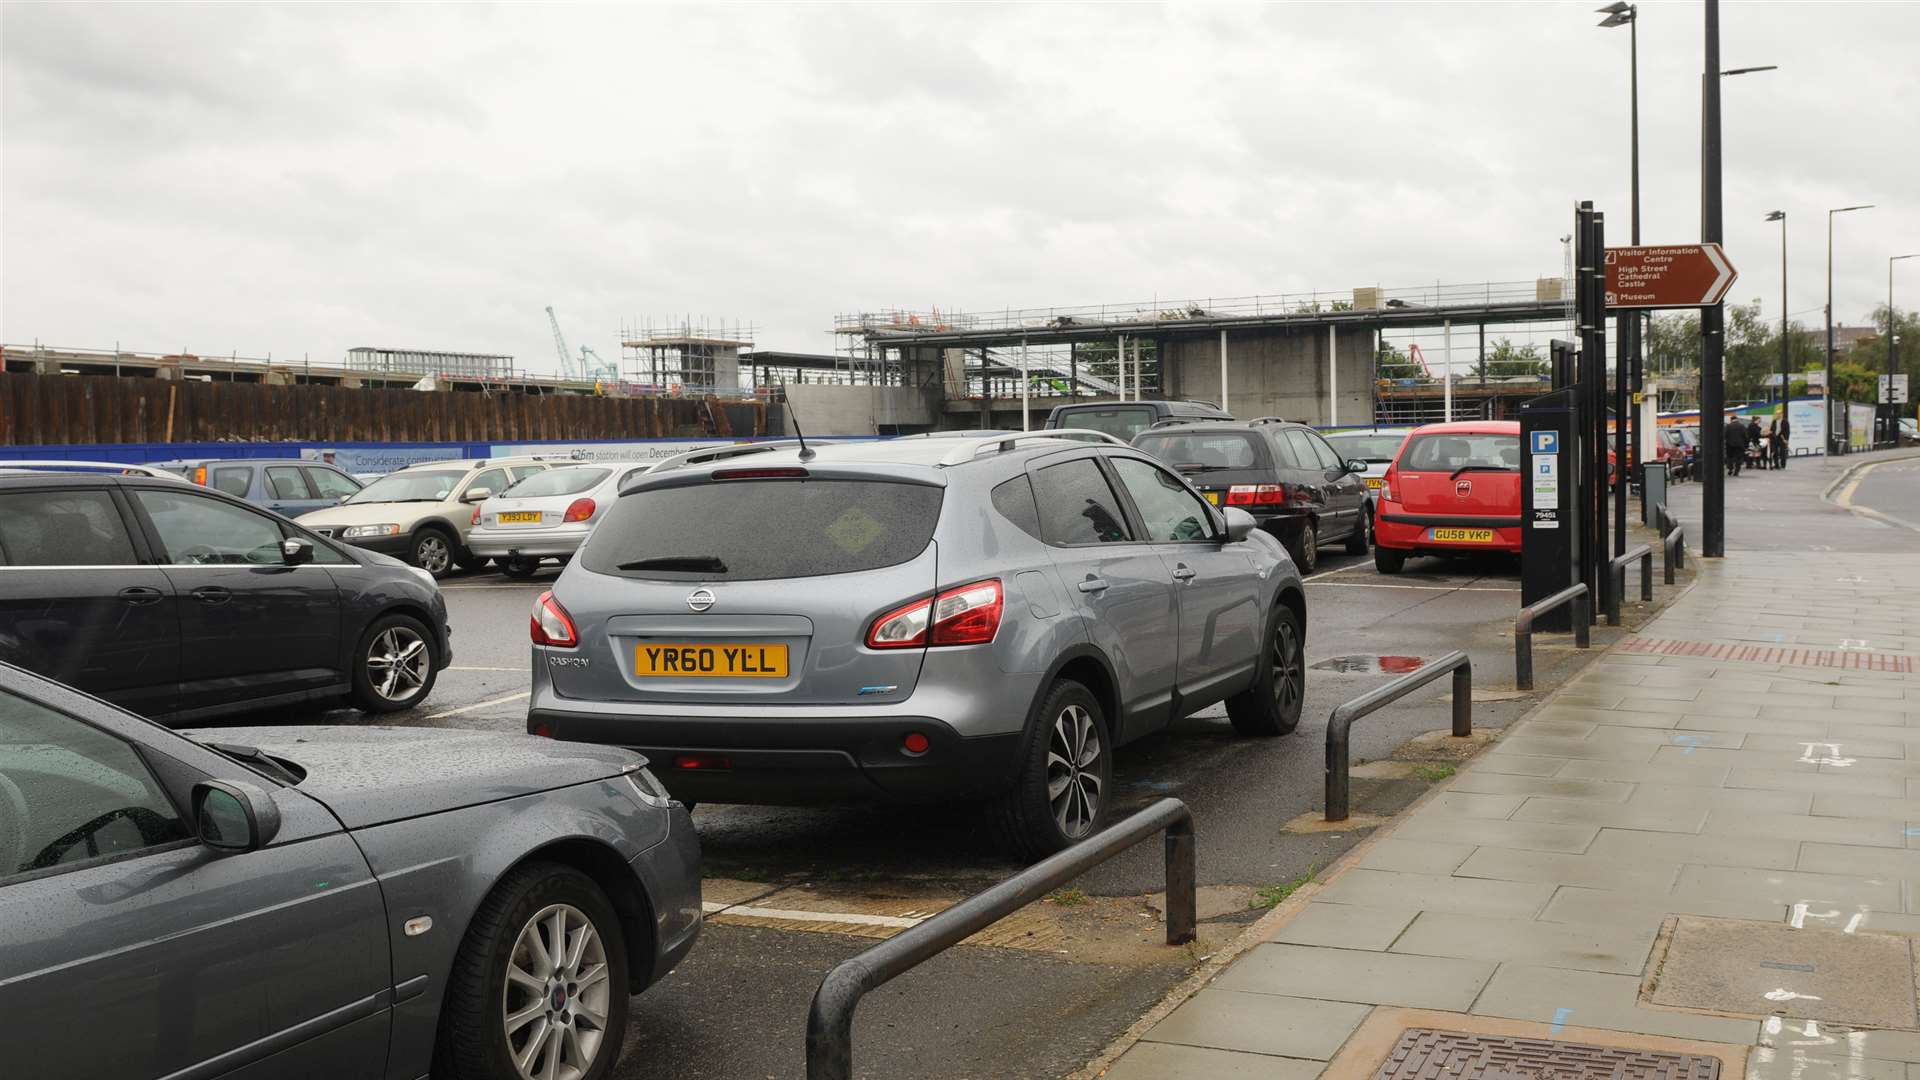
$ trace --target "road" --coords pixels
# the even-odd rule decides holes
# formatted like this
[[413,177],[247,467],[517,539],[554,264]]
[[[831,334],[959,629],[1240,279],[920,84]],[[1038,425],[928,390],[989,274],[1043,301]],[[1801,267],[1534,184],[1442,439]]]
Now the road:
[[[1920,457],[1911,449],[1827,460],[1816,455],[1794,459],[1785,470],[1749,470],[1726,481],[1726,546],[1729,551],[1798,551],[1906,554],[1915,551],[1915,531],[1920,529]],[[1670,488],[1669,509],[1685,527],[1691,547],[1700,547],[1700,483],[1685,483]]]
[[[1428,782],[1403,775],[1355,779],[1353,827],[1337,831],[1285,831],[1284,825],[1321,806],[1325,720],[1333,706],[1390,678],[1393,670],[1464,647],[1475,659],[1477,727],[1504,727],[1586,660],[1565,639],[1546,636],[1536,642],[1537,693],[1512,692],[1511,624],[1518,605],[1517,563],[1503,559],[1450,563],[1420,558],[1391,579],[1375,573],[1370,557],[1327,557],[1308,583],[1309,688],[1304,718],[1295,734],[1276,740],[1240,740],[1217,706],[1118,753],[1115,773],[1126,811],[1168,794],[1186,800],[1196,817],[1203,926],[1198,948],[1166,949],[1152,899],[1163,879],[1159,844],[1144,844],[995,928],[988,944],[959,947],[870,996],[860,1013],[856,1060],[878,1077],[1051,1077],[1075,1070],[1214,948],[1261,914],[1280,888],[1325,866],[1365,835],[1369,814],[1391,814],[1417,797]],[[618,1077],[634,1080],[794,1076],[801,1072],[806,1006],[822,973],[898,923],[939,909],[1019,869],[990,845],[970,807],[781,809],[703,804],[695,815],[706,859],[705,895],[715,913],[690,961],[639,1001]],[[524,731],[528,608],[553,571],[522,583],[485,571],[445,582],[456,657],[426,706],[393,722]],[[1352,734],[1355,764],[1387,758],[1408,738],[1447,725],[1447,681],[1361,721]],[[314,719],[365,722],[343,708]]]

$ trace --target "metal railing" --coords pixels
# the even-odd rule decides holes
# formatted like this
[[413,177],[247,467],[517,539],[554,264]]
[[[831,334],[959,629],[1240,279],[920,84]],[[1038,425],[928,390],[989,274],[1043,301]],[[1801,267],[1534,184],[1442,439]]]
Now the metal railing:
[[1514,628],[1516,688],[1522,690],[1533,690],[1532,632],[1534,620],[1539,616],[1568,603],[1573,602],[1572,628],[1577,648],[1585,649],[1590,646],[1589,626],[1591,621],[1590,607],[1591,599],[1587,585],[1583,582],[1568,587],[1520,611]]
[[1641,565],[1640,588],[1642,602],[1649,602],[1653,599],[1652,584],[1652,550],[1650,545],[1641,544],[1624,552],[1610,561],[1609,571],[1612,585],[1607,601],[1607,620],[1609,626],[1620,626],[1622,599],[1625,589],[1627,566],[1637,559]]
[[1659,530],[1663,538],[1664,558],[1664,584],[1675,584],[1675,570],[1684,568],[1685,552],[1685,537],[1683,528],[1669,513],[1664,502],[1656,505]]
[[824,977],[811,1003],[806,1036],[807,1080],[848,1080],[852,1075],[852,1024],[855,1009],[864,995],[1089,870],[1159,832],[1165,832],[1167,902],[1166,941],[1170,946],[1191,943],[1196,937],[1196,858],[1191,812],[1181,800],[1166,797],[1084,841],[1035,864],[1015,875],[840,963]]
[[1471,697],[1472,669],[1470,656],[1465,651],[1453,651],[1417,671],[1336,707],[1329,716],[1326,740],[1325,780],[1326,822],[1345,821],[1349,815],[1349,729],[1353,723],[1450,672],[1452,676],[1452,734],[1458,738],[1471,735]]

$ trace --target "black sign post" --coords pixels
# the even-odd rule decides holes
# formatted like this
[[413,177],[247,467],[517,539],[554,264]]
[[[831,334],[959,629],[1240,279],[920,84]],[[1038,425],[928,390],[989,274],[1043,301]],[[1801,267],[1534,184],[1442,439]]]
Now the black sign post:
[[[1580,538],[1577,492],[1583,487],[1577,452],[1580,428],[1575,389],[1564,389],[1529,400],[1520,409],[1522,465],[1522,606],[1529,606],[1566,588],[1575,581],[1575,551]],[[1535,630],[1567,632],[1572,609],[1564,605],[1535,618]],[[1564,343],[1554,342],[1556,352]]]

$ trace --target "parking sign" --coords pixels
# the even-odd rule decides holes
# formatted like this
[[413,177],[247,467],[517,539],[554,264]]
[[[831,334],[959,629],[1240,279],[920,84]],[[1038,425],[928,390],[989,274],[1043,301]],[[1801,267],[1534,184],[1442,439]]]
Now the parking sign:
[[1531,433],[1533,438],[1532,452],[1536,454],[1558,454],[1558,432],[1551,430],[1536,430]]

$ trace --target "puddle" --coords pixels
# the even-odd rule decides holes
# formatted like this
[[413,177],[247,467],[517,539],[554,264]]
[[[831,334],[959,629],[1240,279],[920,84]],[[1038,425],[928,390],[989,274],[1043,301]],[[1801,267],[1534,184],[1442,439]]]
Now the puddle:
[[1412,656],[1391,656],[1353,655],[1330,658],[1310,665],[1314,669],[1350,673],[1373,674],[1404,674],[1422,668],[1426,662],[1424,658]]

